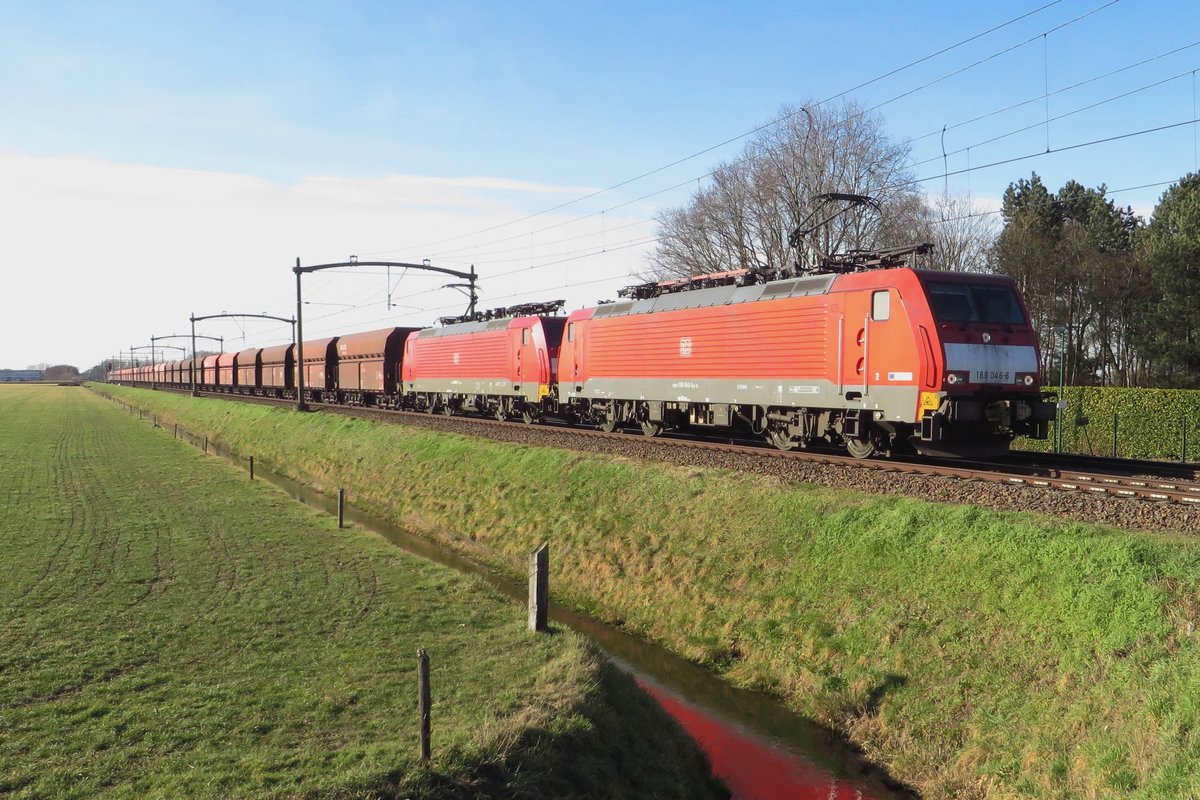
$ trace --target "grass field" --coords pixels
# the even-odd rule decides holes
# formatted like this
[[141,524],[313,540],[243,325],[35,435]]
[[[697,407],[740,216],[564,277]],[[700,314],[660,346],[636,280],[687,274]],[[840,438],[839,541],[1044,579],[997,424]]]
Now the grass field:
[[544,538],[552,543],[554,587],[578,606],[667,645],[742,684],[777,692],[795,708],[845,730],[901,778],[933,798],[1200,798],[1200,547],[1193,535],[1148,535],[1027,515],[798,486],[735,473],[644,464],[545,448],[521,447],[333,416],[130,390],[116,390],[303,481],[328,490],[345,485],[355,503],[514,573],[523,554]]
[[[524,631],[524,610],[458,573],[413,558],[361,531],[344,530],[263,483],[189,447],[82,388],[0,387],[0,553],[0,797],[711,797],[721,796],[692,745],[658,707],[572,633],[534,636]],[[434,760],[427,768],[418,763],[415,666],[418,646],[431,652],[434,704]]]

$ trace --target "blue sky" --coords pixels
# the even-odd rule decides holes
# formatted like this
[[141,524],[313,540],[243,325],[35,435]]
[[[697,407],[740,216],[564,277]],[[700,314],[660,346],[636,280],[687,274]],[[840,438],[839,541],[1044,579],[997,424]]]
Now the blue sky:
[[[772,118],[781,106],[823,100],[1044,5],[1050,0],[1007,3],[610,2],[76,3],[0,1],[0,167],[9,175],[7,202],[22,222],[0,247],[6,262],[53,258],[60,272],[21,278],[34,293],[70,284],[85,288],[92,304],[114,283],[136,292],[143,315],[115,322],[83,305],[62,311],[105,332],[86,347],[58,338],[53,322],[11,317],[4,325],[45,325],[46,352],[0,346],[0,367],[59,360],[94,363],[111,351],[220,306],[231,307],[229,281],[241,281],[238,300],[271,313],[287,312],[290,302],[287,265],[298,255],[312,262],[374,251],[402,261],[431,257],[453,268],[477,261],[498,304],[558,290],[575,306],[608,295],[639,267],[653,236],[653,216],[662,207],[678,204],[717,161],[737,156],[741,140],[566,209],[475,237],[466,236],[628,179],[746,132]],[[1036,170],[1055,189],[1069,178],[1117,189],[1175,179],[1196,168],[1195,124],[980,170],[980,165],[1194,119],[1200,35],[1200,3],[1164,0],[1060,0],[1012,25],[853,92],[851,98],[878,108],[892,137],[911,141],[918,176],[941,175],[943,125],[949,170],[976,170],[923,184],[928,192],[969,192],[981,208],[993,207],[1007,184]],[[380,276],[314,281],[314,296],[331,305],[327,333],[390,323],[425,324],[454,301],[417,282],[404,320],[378,308]],[[163,261],[212,276],[186,297],[162,295]],[[1120,193],[1113,198],[1147,214],[1165,186]],[[1177,48],[1183,51],[1072,90],[1058,90]],[[1124,92],[1131,96],[1049,123],[1044,120]],[[1042,95],[1047,87],[1056,94],[974,123],[959,123]],[[889,100],[958,70],[963,72],[893,102]],[[1034,129],[985,145],[984,140],[1028,125]]]

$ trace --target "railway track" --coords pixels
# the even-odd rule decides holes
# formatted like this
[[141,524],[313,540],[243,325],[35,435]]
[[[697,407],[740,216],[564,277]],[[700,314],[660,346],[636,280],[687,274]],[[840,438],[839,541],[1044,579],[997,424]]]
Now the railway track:
[[1128,468],[1142,474],[1121,475],[1106,471],[1089,471],[1068,466],[1061,467],[1014,464],[996,464],[994,472],[987,469],[991,462],[985,462],[967,470],[975,479],[1003,481],[1010,484],[1068,491],[1074,491],[1123,498],[1135,498],[1148,501],[1177,503],[1200,507],[1200,484],[1193,476],[1190,481],[1181,477],[1165,478],[1144,474],[1156,470],[1156,463],[1142,463],[1139,468],[1130,464]]
[[1143,474],[1192,480],[1200,478],[1200,463],[1137,459],[1079,454],[1040,452],[1013,450],[1006,459],[1010,463],[1049,468],[1120,474]]
[[[1180,506],[1200,510],[1200,483],[1196,479],[1195,465],[1052,454],[1016,453],[1004,460],[973,461],[902,458],[864,460],[832,452],[812,450],[781,451],[764,444],[750,441],[700,439],[672,433],[650,438],[631,431],[607,432],[564,424],[530,426],[520,422],[472,416],[440,416],[420,412],[310,403],[312,408],[339,414],[396,421],[402,419],[428,427],[443,427],[439,421],[454,425],[464,422],[487,429],[508,430],[516,428],[536,437],[541,430],[592,440],[606,440],[628,446],[655,448],[681,448],[745,458],[832,466],[893,475],[932,476],[964,481],[973,481],[1039,490]],[[214,392],[200,392],[202,396],[286,406],[294,405],[294,401]]]

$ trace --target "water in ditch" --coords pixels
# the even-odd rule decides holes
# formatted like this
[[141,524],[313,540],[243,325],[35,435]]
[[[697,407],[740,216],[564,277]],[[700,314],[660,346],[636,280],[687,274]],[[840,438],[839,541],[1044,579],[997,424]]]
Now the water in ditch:
[[[624,669],[682,725],[708,755],[714,772],[727,783],[735,800],[887,800],[917,796],[894,786],[883,771],[864,761],[834,733],[791,711],[768,695],[735,687],[705,670],[657,645],[551,602],[550,619],[590,637],[613,662]],[[348,522],[376,533],[410,553],[480,577],[504,593],[519,600],[526,599],[527,586],[433,542],[417,537],[390,523],[369,516],[346,505],[343,515]],[[259,467],[254,472],[306,504],[336,515],[338,501]],[[233,457],[214,445],[209,448],[220,456]]]

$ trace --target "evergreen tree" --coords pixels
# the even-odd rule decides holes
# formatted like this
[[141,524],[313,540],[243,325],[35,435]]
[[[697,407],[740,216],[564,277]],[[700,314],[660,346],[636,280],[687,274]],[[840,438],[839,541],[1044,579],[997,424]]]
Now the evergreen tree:
[[1058,360],[1057,346],[1050,333],[1056,328],[1064,329],[1068,382],[1078,384],[1135,385],[1141,374],[1139,352],[1130,347],[1131,333],[1142,317],[1149,291],[1145,265],[1135,257],[1134,234],[1140,224],[1130,209],[1120,209],[1106,195],[1106,187],[1088,188],[1071,179],[1056,193],[1051,193],[1035,173],[1029,180],[1022,179],[1008,187],[1003,198],[1002,212],[1005,226],[995,245],[997,270],[1015,278],[1020,286],[1043,344],[1043,368],[1047,373]]
[[1154,374],[1161,385],[1180,388],[1200,388],[1200,174],[1193,173],[1186,176],[1163,194],[1144,233],[1143,241],[1153,280],[1154,294],[1139,342],[1154,359]]

